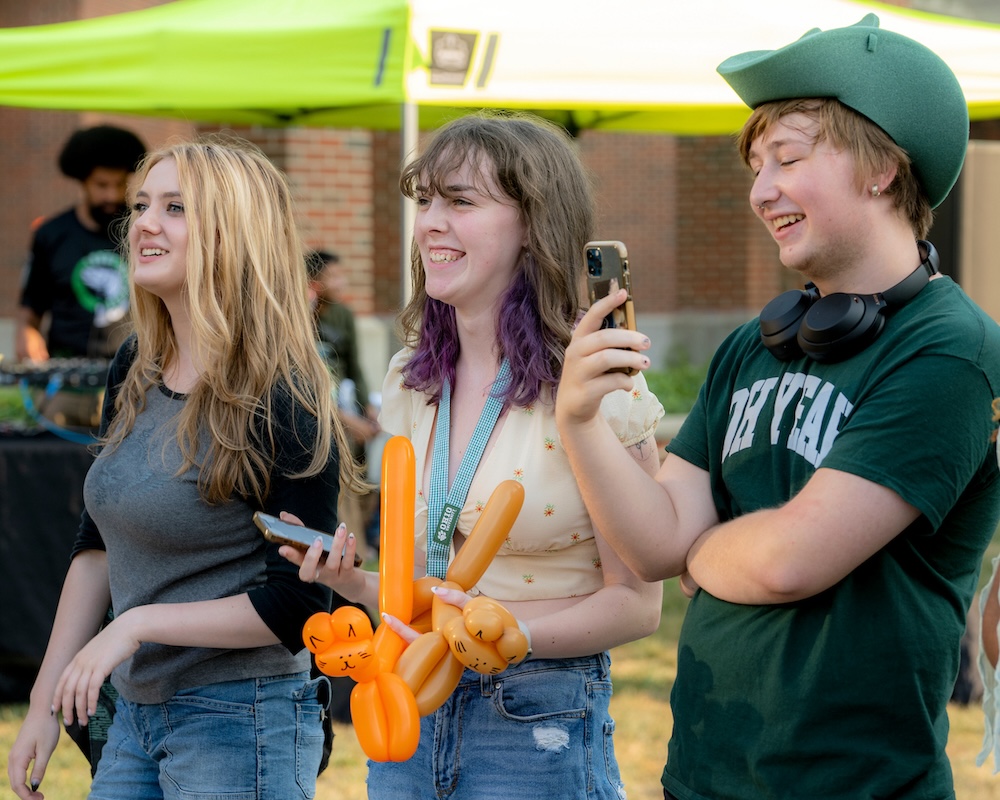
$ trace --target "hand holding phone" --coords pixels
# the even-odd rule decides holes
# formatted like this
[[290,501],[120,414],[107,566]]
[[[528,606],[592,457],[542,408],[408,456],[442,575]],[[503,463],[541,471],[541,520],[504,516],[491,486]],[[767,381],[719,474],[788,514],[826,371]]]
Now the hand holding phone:
[[[591,304],[624,288],[628,294],[625,301],[605,317],[602,328],[624,328],[632,331],[636,330],[634,306],[631,291],[630,270],[627,249],[621,241],[589,241],[584,248],[584,256],[586,268],[589,300]],[[638,373],[635,369],[622,367],[611,370],[628,373],[631,377]]]
[[[293,546],[302,551],[306,551],[313,543],[317,537],[321,539],[324,554],[324,558],[330,554],[333,546],[333,537],[328,534],[309,528],[284,521],[277,517],[258,511],[253,514],[253,521],[267,540],[275,543]],[[364,561],[357,552],[354,558],[354,567],[360,567]],[[341,556],[345,555],[343,550]]]

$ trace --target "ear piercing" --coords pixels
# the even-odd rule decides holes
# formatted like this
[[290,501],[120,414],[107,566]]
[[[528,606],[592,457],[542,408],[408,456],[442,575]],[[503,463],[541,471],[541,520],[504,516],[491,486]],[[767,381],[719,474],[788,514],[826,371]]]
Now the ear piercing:
[[873,184],[871,191],[872,198],[880,196],[880,192],[878,184]]

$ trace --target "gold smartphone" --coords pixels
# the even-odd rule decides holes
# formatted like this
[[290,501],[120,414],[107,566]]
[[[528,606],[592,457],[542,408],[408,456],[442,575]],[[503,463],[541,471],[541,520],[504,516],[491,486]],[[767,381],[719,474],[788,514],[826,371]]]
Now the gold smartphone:
[[[333,545],[333,537],[328,534],[309,528],[284,521],[277,517],[258,511],[253,514],[253,521],[268,541],[279,544],[287,544],[303,551],[307,550],[313,543],[318,536],[321,540],[324,554],[328,557]],[[357,552],[354,558],[354,567],[360,567],[364,561]]]
[[[605,317],[602,328],[625,328],[632,331],[636,330],[635,312],[631,289],[630,267],[627,250],[621,241],[589,241],[584,248],[584,254],[589,300],[591,305],[612,293],[624,288],[628,294],[625,301]],[[632,375],[637,374],[637,370],[628,368],[619,368],[611,371],[620,371]]]

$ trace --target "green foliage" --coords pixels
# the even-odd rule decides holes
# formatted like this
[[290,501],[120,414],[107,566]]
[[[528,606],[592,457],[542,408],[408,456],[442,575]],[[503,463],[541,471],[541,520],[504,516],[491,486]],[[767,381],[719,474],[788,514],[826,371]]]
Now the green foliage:
[[0,386],[0,426],[5,424],[15,428],[32,428],[37,425],[28,414],[18,388],[14,386]]
[[667,358],[664,368],[657,370],[651,369],[644,372],[650,389],[660,400],[668,414],[687,414],[693,406],[707,373],[708,362],[701,364],[693,364],[685,351],[677,350]]

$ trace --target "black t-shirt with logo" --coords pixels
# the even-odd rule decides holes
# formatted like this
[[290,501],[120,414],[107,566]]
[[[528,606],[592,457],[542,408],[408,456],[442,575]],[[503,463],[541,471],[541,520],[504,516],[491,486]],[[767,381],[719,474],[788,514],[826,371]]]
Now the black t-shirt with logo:
[[52,312],[47,341],[50,357],[72,357],[77,356],[111,358],[116,342],[109,342],[108,332],[128,313],[128,284],[127,269],[113,242],[102,233],[88,230],[80,222],[73,208],[41,224],[35,233],[20,302],[40,316]]

